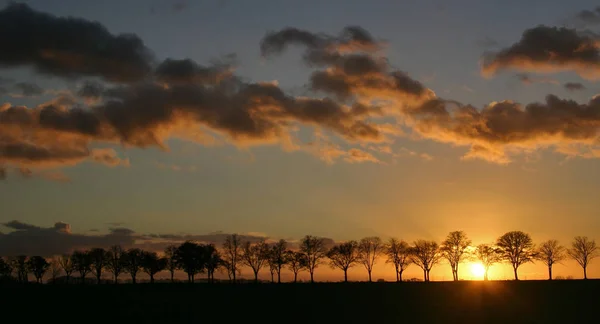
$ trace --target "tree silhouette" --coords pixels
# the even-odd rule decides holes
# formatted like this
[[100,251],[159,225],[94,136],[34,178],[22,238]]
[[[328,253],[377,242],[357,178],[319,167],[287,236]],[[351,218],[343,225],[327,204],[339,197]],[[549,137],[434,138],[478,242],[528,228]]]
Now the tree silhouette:
[[49,270],[50,264],[51,263],[48,263],[46,259],[40,256],[32,256],[32,257],[28,259],[27,264],[28,269],[32,272],[35,278],[37,283],[42,283],[42,280],[45,273]]
[[205,265],[209,282],[214,282],[214,274],[217,269],[222,265],[222,260],[221,256],[219,252],[213,244],[209,244],[204,246],[205,261]]
[[241,261],[242,245],[241,238],[236,234],[232,234],[227,236],[223,245],[224,254],[223,255],[223,262],[226,267],[228,274],[232,279],[233,283],[237,282],[236,281],[236,275],[239,271],[239,264]]
[[271,283],[274,283],[275,281],[274,277],[277,271],[276,266],[273,262],[273,260],[271,257],[272,250],[269,250],[269,255],[267,258],[267,263],[269,267],[269,270],[271,279]]
[[123,270],[125,260],[124,252],[121,246],[115,245],[109,248],[107,255],[107,259],[106,268],[113,273],[114,283],[117,284],[118,282],[118,278],[120,274]]
[[97,284],[101,284],[101,276],[103,270],[106,266],[108,258],[108,253],[104,249],[100,248],[94,248],[89,251],[90,256],[92,259],[92,272],[95,276],[97,280]]
[[68,283],[70,279],[71,275],[74,270],[72,256],[68,254],[63,254],[65,255],[60,256],[58,260],[60,265],[62,269],[65,273],[66,279],[66,283]]
[[310,273],[310,277],[311,283],[314,283],[314,271],[326,256],[327,251],[327,247],[325,245],[325,241],[321,238],[309,235],[306,235],[301,241],[300,248],[300,252],[304,254],[304,256],[306,263],[306,267]]
[[274,269],[277,274],[277,282],[281,284],[281,271],[284,266],[288,263],[287,254],[286,256],[287,246],[287,242],[282,239],[276,243],[272,246],[270,256],[270,265],[272,265]]
[[422,268],[424,275],[424,281],[429,283],[430,279],[430,272],[432,267],[438,262],[441,257],[438,245],[435,241],[417,240],[410,249],[411,255],[411,261],[417,265]]
[[294,283],[296,283],[298,274],[301,270],[307,268],[307,260],[304,253],[297,251],[293,251],[289,250],[285,252],[287,264],[289,269],[294,273]]
[[255,282],[258,282],[258,275],[260,270],[267,262],[269,255],[269,246],[262,240],[258,242],[253,244],[248,241],[244,243],[241,257],[242,263],[250,267],[253,271],[255,279],[254,278]]
[[12,273],[12,269],[13,271],[11,264],[4,259],[5,258],[0,257],[0,277],[3,278],[10,277]]
[[156,252],[143,251],[141,258],[141,267],[145,273],[149,275],[150,279],[150,283],[154,283],[154,276],[158,273],[166,269],[168,263],[166,258],[160,258]]
[[89,252],[85,251],[75,251],[72,256],[73,264],[74,269],[80,274],[80,279],[82,284],[85,283],[85,278],[88,273],[92,271],[93,260]]
[[447,260],[450,265],[452,269],[453,280],[458,282],[459,278],[458,273],[459,264],[464,260],[467,255],[467,250],[471,244],[471,240],[467,236],[465,232],[461,231],[454,231],[449,233],[445,240],[442,243],[440,250],[443,257]]
[[143,254],[142,250],[135,248],[127,250],[124,254],[124,262],[123,267],[124,271],[130,274],[133,284],[136,284],[136,279],[142,265],[142,260]]
[[174,281],[174,274],[175,272],[178,268],[178,266],[175,253],[176,255],[177,246],[173,245],[172,245],[165,247],[165,257],[167,261],[166,269],[170,272],[170,279],[172,284]]
[[484,280],[487,281],[488,279],[488,272],[490,268],[493,264],[498,263],[502,261],[502,256],[499,250],[495,247],[485,244],[481,244],[477,246],[475,251],[475,255],[479,261],[480,261],[484,268]]
[[190,241],[186,241],[178,247],[175,253],[175,256],[180,268],[188,275],[188,283],[194,283],[195,275],[205,270],[206,263],[204,251],[204,247],[196,243]]
[[573,241],[571,247],[568,251],[569,256],[575,260],[583,269],[584,279],[587,279],[587,267],[591,261],[599,255],[595,240],[591,240],[584,236],[576,236]]
[[560,263],[565,257],[565,248],[559,244],[558,240],[548,240],[540,245],[537,251],[537,260],[542,261],[548,268],[548,279],[552,281],[552,268],[555,263]]
[[372,282],[371,274],[378,257],[384,252],[384,245],[379,237],[367,237],[360,240],[358,244],[358,254],[359,256],[358,261],[364,266],[368,273],[368,281]]
[[57,282],[56,281],[59,276],[62,269],[58,258],[57,257],[53,257],[50,262],[50,268],[51,280],[53,284]]
[[513,268],[515,280],[518,280],[518,268],[523,264],[529,262],[533,262],[536,256],[535,248],[530,235],[521,231],[512,231],[506,233],[499,238],[498,239],[496,244],[504,261],[510,262]]
[[18,282],[23,283],[27,283],[28,281],[28,260],[27,256],[23,255],[19,255],[12,260],[12,266],[14,270],[15,270],[17,274],[17,278]]
[[341,269],[344,273],[344,282],[348,282],[347,273],[348,269],[358,263],[360,257],[358,247],[358,242],[354,241],[350,241],[333,246],[327,253],[327,256],[330,260],[330,266],[335,269],[336,268]]
[[408,244],[404,241],[391,238],[388,242],[384,249],[384,253],[386,254],[387,258],[386,262],[394,264],[396,275],[397,282],[402,282],[402,275],[404,271],[411,263],[411,259],[410,248]]

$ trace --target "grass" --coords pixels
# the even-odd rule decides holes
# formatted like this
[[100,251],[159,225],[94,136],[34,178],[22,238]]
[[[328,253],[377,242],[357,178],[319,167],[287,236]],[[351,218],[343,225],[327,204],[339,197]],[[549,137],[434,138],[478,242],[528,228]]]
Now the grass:
[[55,323],[288,323],[506,323],[591,323],[600,321],[596,309],[600,303],[600,280],[566,280],[562,281],[435,282],[427,283],[365,283],[269,284],[198,284],[78,285],[18,285],[0,286],[2,317],[22,318],[23,322],[34,323],[38,319]]

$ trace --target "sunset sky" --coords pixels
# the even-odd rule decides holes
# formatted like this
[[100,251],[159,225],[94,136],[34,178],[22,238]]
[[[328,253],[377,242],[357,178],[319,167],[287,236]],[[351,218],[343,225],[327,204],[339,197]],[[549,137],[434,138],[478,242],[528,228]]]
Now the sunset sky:
[[[28,244],[65,246],[92,236],[108,239],[93,242],[127,243],[135,235],[158,237],[231,233],[297,240],[308,233],[341,241],[369,236],[398,237],[410,242],[419,238],[441,241],[449,231],[464,230],[475,243],[490,243],[506,231],[521,230],[530,233],[535,242],[555,238],[567,246],[576,234],[600,239],[600,160],[600,98],[594,99],[600,74],[600,12],[597,1],[532,0],[528,1],[434,0],[379,1],[175,0],[128,1],[32,0],[13,5],[0,1],[0,44],[0,145],[0,230],[1,254],[28,248]],[[571,260],[555,268],[555,274],[580,276],[580,270]],[[543,265],[526,265],[522,273],[524,278],[545,277]],[[451,278],[447,264],[433,269],[432,279]],[[375,268],[375,277],[394,277],[390,267]],[[600,276],[599,259],[587,271],[592,278]],[[59,244],[52,240],[54,234],[78,236]],[[411,266],[410,273],[420,277],[417,266]]]

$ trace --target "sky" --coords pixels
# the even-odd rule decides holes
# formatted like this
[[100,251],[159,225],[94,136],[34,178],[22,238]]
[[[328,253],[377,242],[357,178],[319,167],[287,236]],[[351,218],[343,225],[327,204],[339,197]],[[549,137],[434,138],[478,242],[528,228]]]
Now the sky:
[[[594,99],[600,74],[600,12],[595,1],[438,1],[239,1],[232,0],[30,1],[0,3],[0,42],[8,44],[0,55],[0,206],[0,241],[5,240],[5,251],[29,247],[18,238],[59,234],[78,236],[56,249],[71,247],[80,238],[102,243],[128,242],[136,235],[213,235],[217,233],[242,233],[252,237],[297,240],[308,233],[340,241],[371,236],[442,240],[449,231],[464,230],[475,243],[488,243],[509,230],[528,231],[536,242],[554,238],[566,245],[578,234],[595,238],[600,230],[598,211],[600,99]],[[569,262],[557,274],[579,275],[577,267]],[[544,276],[544,269],[528,264],[530,277]],[[587,273],[600,277],[600,266],[592,264]]]

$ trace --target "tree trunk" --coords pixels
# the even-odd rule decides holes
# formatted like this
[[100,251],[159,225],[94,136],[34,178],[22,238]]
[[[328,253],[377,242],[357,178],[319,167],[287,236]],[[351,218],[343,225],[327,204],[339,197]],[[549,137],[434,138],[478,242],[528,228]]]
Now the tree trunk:
[[402,276],[404,270],[402,269],[396,274],[400,277],[397,278],[399,278],[399,282],[402,282],[403,281]]
[[519,280],[518,275],[517,269],[519,268],[513,266],[514,272],[514,274],[515,280]]
[[100,284],[101,282],[101,274],[99,271],[96,276],[97,278],[97,284]]
[[132,283],[135,284],[136,284],[136,276],[134,275],[132,275]]
[[171,276],[171,283],[174,283],[174,271],[172,271],[170,272]]
[[548,274],[549,276],[548,280],[552,280],[552,265],[549,265],[548,268]]
[[484,276],[484,281],[488,281],[488,270],[490,269],[486,268],[485,267]]
[[430,282],[430,269],[428,269],[427,272],[427,282]]
[[395,267],[396,273],[396,281],[399,282],[400,282],[400,279],[398,266],[396,263]]
[[294,283],[297,283],[297,277],[298,273],[296,272],[294,272]]
[[371,270],[368,270],[368,278],[369,282],[372,282]]
[[114,283],[117,284],[118,284],[118,274],[115,274],[114,277]]
[[455,271],[456,281],[459,281],[458,270],[459,266],[458,263],[455,267]]
[[254,282],[257,283],[258,283],[258,271],[255,270],[254,273],[255,277]]
[[584,266],[583,269],[584,276],[584,280],[585,280],[589,279],[587,277],[587,266]]
[[344,271],[344,282],[348,282],[347,275],[347,269],[343,269]]
[[310,272],[310,277],[311,283],[314,283],[314,279],[313,276],[314,272],[312,269]]
[[274,274],[275,273],[271,272],[271,283],[274,283]]
[[281,283],[281,268],[277,269],[279,270],[277,273],[277,282],[280,283]]
[[427,272],[424,268],[423,270],[424,278],[424,282],[427,282]]
[[234,269],[233,271],[230,272],[232,272],[233,282],[234,283],[236,283],[236,274]]

